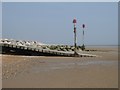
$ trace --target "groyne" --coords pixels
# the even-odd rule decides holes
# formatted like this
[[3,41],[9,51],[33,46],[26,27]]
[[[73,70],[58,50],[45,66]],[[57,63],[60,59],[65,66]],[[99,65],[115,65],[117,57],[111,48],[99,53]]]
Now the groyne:
[[[40,45],[39,43],[39,45],[35,42],[30,45],[31,44],[27,45],[29,44],[26,45],[25,40],[23,45],[23,42],[21,42],[17,41],[17,44],[14,40],[14,43],[10,41],[7,40],[7,43],[5,40],[1,42],[0,45],[0,53],[2,54],[6,54],[21,55],[36,56],[60,56],[71,57],[75,57],[73,56],[78,57],[95,57],[95,55],[86,54],[78,53],[78,55],[76,55],[75,56],[74,51],[71,50],[70,52],[70,48],[70,47],[66,49],[69,50],[69,51],[61,51],[56,49],[52,50],[49,48],[43,48],[48,46],[46,45],[42,45],[44,44]],[[61,48],[63,48],[62,46]]]

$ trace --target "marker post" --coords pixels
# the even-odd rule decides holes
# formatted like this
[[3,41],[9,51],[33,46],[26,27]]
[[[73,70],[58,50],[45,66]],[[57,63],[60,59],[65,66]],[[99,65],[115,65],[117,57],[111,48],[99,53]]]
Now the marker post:
[[77,56],[78,55],[77,51],[77,47],[76,38],[76,23],[77,23],[76,19],[73,19],[74,29],[74,55]]

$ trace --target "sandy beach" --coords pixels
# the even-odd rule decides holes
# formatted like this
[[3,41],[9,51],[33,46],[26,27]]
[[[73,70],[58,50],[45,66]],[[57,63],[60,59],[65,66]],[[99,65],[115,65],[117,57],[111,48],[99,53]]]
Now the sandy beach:
[[[86,52],[88,51],[81,52],[84,53],[98,55],[98,57],[54,57],[36,56],[28,56],[8,55],[2,55],[2,82],[3,88],[118,88],[118,48],[104,48],[102,47],[98,48],[99,47],[93,49],[98,50],[96,51],[92,51]],[[93,48],[88,48],[89,50],[91,49],[92,50]]]

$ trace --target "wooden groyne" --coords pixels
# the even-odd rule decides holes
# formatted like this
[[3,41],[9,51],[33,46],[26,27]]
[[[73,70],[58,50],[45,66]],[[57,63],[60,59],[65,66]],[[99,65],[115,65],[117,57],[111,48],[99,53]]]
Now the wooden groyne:
[[[0,50],[2,54],[9,54],[18,55],[22,55],[37,56],[59,56],[74,57],[75,56],[73,52],[67,52],[54,50],[44,49],[39,48],[35,47],[25,46],[21,46],[9,44],[0,44]],[[93,57],[96,55],[82,54],[80,54],[76,56],[80,57]]]

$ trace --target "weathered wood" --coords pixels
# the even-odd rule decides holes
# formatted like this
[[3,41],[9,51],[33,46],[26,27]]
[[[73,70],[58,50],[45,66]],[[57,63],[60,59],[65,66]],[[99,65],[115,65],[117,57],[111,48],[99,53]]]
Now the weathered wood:
[[[2,48],[2,52],[0,53],[13,54],[24,55],[28,55],[43,56],[60,56],[73,57],[73,56],[77,57],[93,57],[96,55],[84,54],[80,54],[76,56],[73,54],[75,53],[69,53],[61,51],[49,50],[35,48],[31,47],[23,46],[14,45],[8,44],[0,44],[0,45]],[[13,51],[15,52],[12,52]]]

